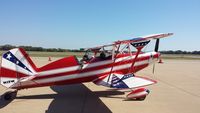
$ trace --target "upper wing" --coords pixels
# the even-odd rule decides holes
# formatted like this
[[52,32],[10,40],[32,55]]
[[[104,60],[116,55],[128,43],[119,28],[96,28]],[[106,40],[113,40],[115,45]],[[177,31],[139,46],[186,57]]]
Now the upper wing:
[[131,89],[135,88],[142,87],[149,85],[155,84],[156,82],[157,81],[153,80],[147,78],[135,76],[132,74],[124,75],[115,73],[110,75],[111,79],[110,78],[108,82],[108,75],[100,78],[94,81],[94,83],[98,85],[102,85],[108,87],[114,88],[125,89]]
[[156,39],[163,38],[173,35],[173,33],[161,33],[159,34],[155,34],[144,36],[141,38],[150,39]]
[[91,48],[85,48],[87,51],[88,49],[94,51],[99,51],[101,48],[106,47],[112,46],[115,45],[124,44],[131,43],[135,43],[143,41],[148,41],[154,39],[158,39],[167,37],[173,35],[173,33],[162,33],[158,34],[155,34],[144,36],[139,37],[127,40],[125,40],[117,41],[112,44],[111,44],[100,46],[95,47]]
[[173,33],[161,33],[159,34],[155,34],[144,36],[139,37],[128,40],[124,40],[115,42],[117,44],[128,43],[132,43],[144,41],[148,40],[157,39],[163,38],[173,35]]

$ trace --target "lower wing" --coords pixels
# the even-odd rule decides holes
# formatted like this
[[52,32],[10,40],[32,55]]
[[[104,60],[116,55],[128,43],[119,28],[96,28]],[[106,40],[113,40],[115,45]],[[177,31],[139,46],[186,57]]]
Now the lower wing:
[[157,83],[155,80],[152,80],[148,78],[136,76],[133,74],[128,74],[126,75],[114,73],[110,75],[110,77],[107,75],[100,77],[94,81],[93,81],[95,84],[104,86],[112,88],[123,89],[132,89],[146,86],[151,85]]

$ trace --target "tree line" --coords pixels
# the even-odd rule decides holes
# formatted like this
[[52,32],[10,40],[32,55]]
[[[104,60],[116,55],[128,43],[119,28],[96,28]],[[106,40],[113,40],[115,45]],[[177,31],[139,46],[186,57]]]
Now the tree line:
[[15,46],[7,44],[5,45],[1,45],[0,48],[1,51],[7,51],[14,48],[22,48],[26,50],[27,51],[31,51],[46,52],[82,52],[85,50],[83,49],[69,49],[55,48],[46,48],[40,47],[26,46]]
[[[24,46],[15,46],[7,44],[5,45],[0,46],[0,50],[5,51],[7,51],[14,48],[23,48],[27,51],[33,51],[48,52],[82,52],[86,51],[82,48],[78,49],[69,49],[53,48],[46,48],[40,47]],[[160,51],[161,53],[166,54],[189,54],[200,55],[200,51],[187,51],[177,50],[175,51],[170,50],[166,51]]]
[[161,53],[166,54],[189,54],[200,55],[200,51],[187,51],[177,50],[175,51],[170,50],[166,51],[160,51]]

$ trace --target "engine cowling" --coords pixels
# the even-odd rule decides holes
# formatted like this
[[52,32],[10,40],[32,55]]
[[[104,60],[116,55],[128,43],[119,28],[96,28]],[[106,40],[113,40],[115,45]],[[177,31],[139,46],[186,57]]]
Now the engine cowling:
[[146,97],[150,92],[148,89],[144,88],[139,88],[137,89],[136,89],[129,93],[126,97],[127,99],[136,100],[144,100]]

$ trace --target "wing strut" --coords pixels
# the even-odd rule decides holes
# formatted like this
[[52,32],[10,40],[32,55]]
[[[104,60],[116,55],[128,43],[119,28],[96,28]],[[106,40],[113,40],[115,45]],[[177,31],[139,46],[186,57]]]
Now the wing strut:
[[[115,63],[116,57],[118,53],[120,47],[120,43],[118,47],[117,46],[117,50],[116,54],[115,51],[115,46],[117,45],[112,45],[114,46],[113,49],[114,53],[113,51],[114,54],[115,52],[115,55],[113,54],[114,58],[113,63]],[[113,70],[113,65],[110,72],[110,73],[108,77],[107,83],[108,83]]]
[[129,73],[132,73],[134,70],[134,66],[139,54],[141,51],[143,47],[141,48],[137,48],[137,52],[133,61],[130,68]]
[[143,48],[151,41],[149,40],[145,40],[147,41],[143,41],[134,43],[129,43],[137,49],[137,51],[135,57],[129,71],[129,73],[131,73],[135,71],[134,66],[137,60],[138,56]]

